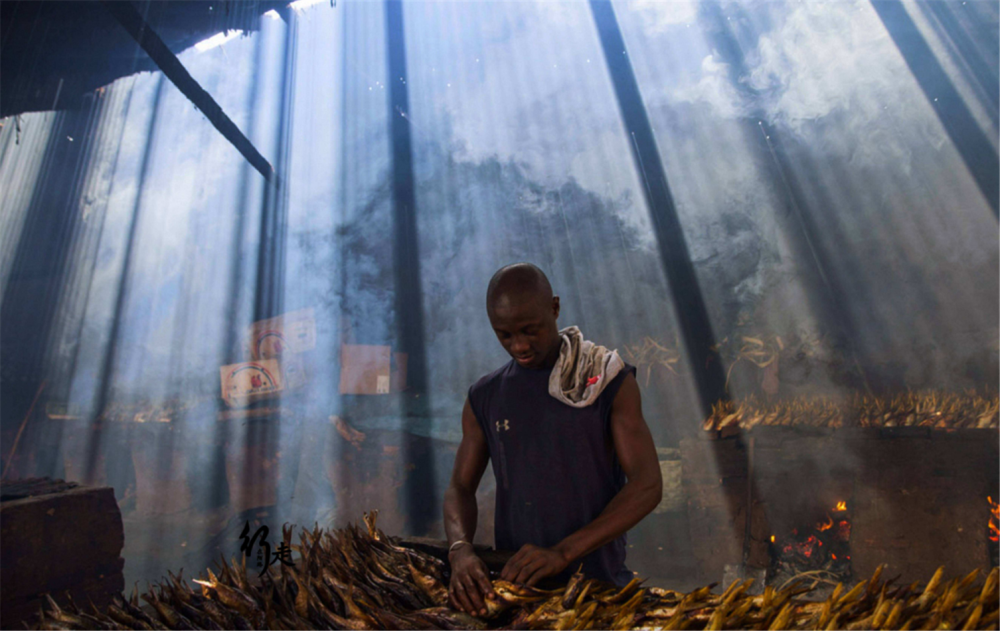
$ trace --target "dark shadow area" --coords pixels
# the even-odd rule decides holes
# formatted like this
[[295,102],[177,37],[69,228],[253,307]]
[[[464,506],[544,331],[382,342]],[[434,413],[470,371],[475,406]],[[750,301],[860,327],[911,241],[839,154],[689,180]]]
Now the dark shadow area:
[[711,349],[716,343],[710,320],[694,269],[655,139],[612,5],[609,0],[591,0],[590,4],[625,127],[630,136],[629,140],[653,222],[664,270],[677,311],[682,335],[703,408],[707,415],[712,404],[727,397],[724,388],[725,379],[721,365],[715,361]]
[[[247,210],[251,200],[253,190],[258,184],[251,171],[252,167],[247,161],[240,165],[239,188],[239,202],[236,208],[236,220],[233,226],[233,241],[235,248],[230,261],[228,288],[229,295],[226,305],[225,321],[227,325],[221,356],[226,361],[235,362],[240,355],[242,329],[236,323],[244,282],[244,238],[248,223]],[[214,428],[215,444],[211,457],[213,479],[225,479],[225,452],[222,446],[230,438],[227,423],[216,423]],[[213,508],[224,505],[229,499],[227,486],[220,484],[214,484],[204,491],[209,495],[205,499],[206,505]],[[261,92],[261,72],[253,75],[249,96],[251,103],[257,103]],[[254,67],[261,68],[264,48],[262,38],[257,37],[254,54]],[[246,127],[249,134],[255,127],[258,107],[250,107]],[[228,408],[220,397],[216,402],[217,413]]]
[[[2,39],[0,43],[0,72],[4,77],[4,88],[0,96],[0,117],[35,111],[77,109],[85,105],[85,94],[138,71],[151,71],[157,68],[153,60],[140,51],[137,44],[100,1],[72,0],[6,0],[0,4]],[[171,0],[167,2],[148,0],[134,4],[124,1],[114,3],[134,7],[159,34],[168,50],[176,54],[217,33],[232,29],[250,33],[259,27],[259,16],[270,9],[281,10],[289,4],[282,0],[248,0],[213,2],[198,0]]]
[[[385,6],[389,96],[389,112],[392,165],[393,262],[397,332],[400,350],[408,355],[407,375],[409,394],[403,398],[404,431],[410,431],[413,419],[427,416],[430,410],[425,343],[422,282],[414,189],[413,147],[408,116],[409,112],[403,8],[400,0],[387,0]],[[434,489],[434,463],[429,450],[407,442],[404,446],[404,462],[414,465],[417,474],[408,476],[402,489],[403,503],[410,518],[410,532],[419,535],[426,533],[439,514],[440,501]]]
[[[18,451],[31,451],[37,432],[38,408],[31,405],[34,400],[62,389],[62,384],[49,384],[46,380],[46,357],[65,280],[72,273],[69,269],[73,240],[79,229],[80,216],[73,202],[80,191],[82,166],[89,160],[95,112],[99,109],[95,100],[91,99],[89,108],[65,113],[57,117],[47,142],[23,228],[16,249],[4,295],[0,326],[3,368],[0,383],[0,426],[4,440],[3,467],[7,467],[11,449],[22,424],[28,430],[17,443]],[[54,457],[44,459],[50,466]]]
[[176,56],[170,51],[162,40],[129,2],[117,2],[105,1],[104,4],[121,25],[156,63],[158,67],[174,84],[206,117],[227,140],[269,181],[273,176],[273,168],[226,114],[214,99],[193,78]]
[[[760,97],[745,79],[750,74],[740,41],[740,35],[734,32],[720,5],[716,2],[705,1],[700,6],[700,22],[707,36],[728,68],[730,83],[750,105],[750,112],[742,120],[743,133],[748,145],[769,158],[760,162],[768,168],[771,183],[777,190],[798,229],[786,231],[799,261],[812,263],[813,281],[805,283],[812,315],[821,326],[833,336],[835,346],[847,349],[852,356],[858,355],[852,340],[857,337],[846,312],[846,290],[830,277],[832,254],[823,247],[823,240],[836,240],[835,236],[824,230],[811,211],[807,195],[792,166],[792,158],[786,148],[780,132],[769,124],[760,103]],[[736,19],[735,24],[748,24],[748,19]],[[851,387],[864,387],[864,383],[851,383]]]
[[[143,185],[150,171],[150,161],[153,151],[166,78],[161,76],[157,82],[152,115],[142,159],[134,204],[130,214],[131,218],[128,234],[124,247],[123,259],[107,346],[98,380],[99,386],[93,409],[94,416],[99,417],[107,408],[113,396],[111,389],[113,383],[118,344],[121,338],[123,311],[129,287],[129,280],[132,259],[134,255],[144,189]],[[103,442],[103,427],[99,422],[93,424],[91,433],[87,438],[87,455],[84,481],[93,479]]]
[[966,5],[953,3],[919,0],[917,4],[921,9],[957,50],[964,64],[958,67],[979,87],[978,94],[994,126],[1000,124],[1000,79],[997,74],[998,66],[998,53],[995,29],[992,33],[994,45],[991,58],[987,59],[981,50],[976,46],[973,34],[969,32],[969,26],[962,24],[960,12],[965,9]]
[[872,4],[942,124],[996,217],[1000,215],[1000,160],[996,151],[977,124],[971,113],[902,4],[896,0],[872,0]]
[[[285,280],[288,209],[287,173],[290,167],[290,145],[292,133],[292,98],[296,77],[296,17],[288,10],[282,13],[287,26],[282,55],[279,109],[276,128],[274,128],[276,153],[274,160],[275,177],[266,183],[263,194],[257,245],[256,276],[254,287],[253,322],[275,317],[283,313],[285,306]],[[260,465],[263,461],[275,459],[284,430],[279,419],[270,419],[264,422],[244,424],[242,437],[229,435],[227,445],[242,442],[243,449],[240,479],[245,488],[256,488],[264,485],[273,474]],[[289,499],[287,495],[279,495],[275,501],[280,505]],[[277,407],[281,407],[281,397],[268,403]]]
[[[717,345],[711,322],[698,281],[649,119],[612,5],[609,0],[589,0],[623,120],[629,134],[633,155],[653,221],[661,259],[676,309],[690,368],[699,394],[703,416],[707,416],[715,404],[729,400],[723,366],[711,350]],[[744,512],[740,515],[741,494],[726,494],[725,499],[734,537],[743,530],[741,564],[743,571],[754,562],[751,556],[750,516]],[[752,473],[744,484],[746,505],[751,506],[757,494]],[[713,442],[711,449],[716,466],[721,468],[721,455]],[[736,450],[745,459],[747,452],[743,448]]]
[[287,238],[288,194],[286,182],[288,169],[292,120],[291,114],[295,77],[295,37],[296,21],[294,17],[289,17],[284,44],[280,85],[281,96],[279,108],[278,124],[275,129],[276,139],[275,177],[265,188],[261,211],[258,244],[253,321],[274,317],[282,313],[284,308],[285,268],[285,250]]

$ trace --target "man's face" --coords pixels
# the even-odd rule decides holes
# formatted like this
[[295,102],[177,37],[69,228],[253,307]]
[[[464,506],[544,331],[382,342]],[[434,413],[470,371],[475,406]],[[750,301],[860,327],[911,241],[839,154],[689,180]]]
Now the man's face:
[[497,299],[489,315],[491,324],[501,345],[522,366],[528,368],[540,368],[558,356],[558,351],[561,341],[556,323],[559,312],[559,297],[553,297],[550,303],[536,298],[521,299],[504,295]]

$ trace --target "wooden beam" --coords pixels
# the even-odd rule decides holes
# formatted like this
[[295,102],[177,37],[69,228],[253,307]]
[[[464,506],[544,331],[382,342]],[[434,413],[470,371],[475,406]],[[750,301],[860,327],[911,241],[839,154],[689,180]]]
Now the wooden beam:
[[275,180],[275,173],[272,167],[209,94],[198,83],[190,74],[176,56],[164,43],[135,8],[132,2],[119,0],[101,0],[109,12],[137,42],[157,65],[168,79],[204,114],[213,125],[250,163],[269,183]]

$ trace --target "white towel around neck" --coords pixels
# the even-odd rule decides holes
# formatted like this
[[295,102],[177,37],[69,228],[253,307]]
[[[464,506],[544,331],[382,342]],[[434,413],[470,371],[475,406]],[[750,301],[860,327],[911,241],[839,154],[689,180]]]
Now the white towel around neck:
[[624,367],[624,362],[615,350],[610,350],[585,339],[577,326],[571,326],[558,331],[562,340],[558,359],[552,370],[549,380],[549,394],[565,404],[578,408],[586,407],[594,403],[604,389]]

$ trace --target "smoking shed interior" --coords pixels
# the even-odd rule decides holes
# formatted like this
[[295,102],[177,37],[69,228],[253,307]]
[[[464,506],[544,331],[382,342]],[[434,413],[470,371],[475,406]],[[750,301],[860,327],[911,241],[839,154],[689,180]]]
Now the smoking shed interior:
[[[56,628],[724,628],[997,628],[1000,503],[1000,192],[1000,4],[994,0],[670,1],[204,0],[1,0],[0,5],[0,569],[0,627]],[[497,268],[522,260],[541,266],[561,300],[560,326],[574,325],[634,367],[663,482],[662,500],[627,535],[628,586],[581,576],[526,587],[498,576],[515,550],[493,550],[497,484],[489,467],[479,489],[475,545],[498,587],[486,615],[472,616],[449,607],[449,553],[441,507],[462,436],[461,413],[471,385],[509,360],[484,310],[487,285]]]

